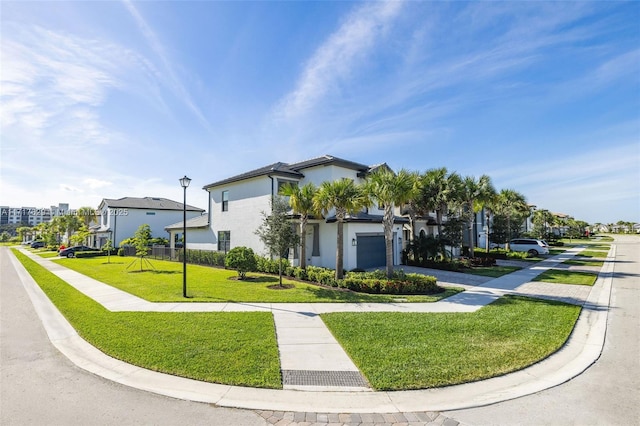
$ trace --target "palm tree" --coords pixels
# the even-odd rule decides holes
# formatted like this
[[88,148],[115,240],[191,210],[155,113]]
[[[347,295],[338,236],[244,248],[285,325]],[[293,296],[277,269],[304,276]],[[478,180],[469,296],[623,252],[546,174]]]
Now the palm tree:
[[325,216],[334,208],[337,226],[336,275],[336,279],[343,279],[343,226],[347,214],[354,214],[367,204],[366,200],[360,187],[356,185],[352,179],[344,178],[330,182],[326,181],[321,184],[314,198],[314,208]]
[[404,203],[404,214],[409,215],[410,229],[410,235],[409,239],[410,243],[415,242],[416,232],[415,233],[417,215],[418,215],[421,208],[420,203],[420,195],[422,191],[423,180],[423,176],[418,172],[411,172],[412,177],[414,184],[414,193],[412,197]]
[[422,178],[421,192],[419,205],[421,214],[426,215],[431,211],[435,211],[438,231],[438,235],[442,235],[442,221],[443,215],[447,213],[449,207],[456,195],[457,188],[461,178],[455,173],[448,174],[447,168],[442,167],[427,170]]
[[86,207],[80,207],[77,212],[78,216],[79,216],[86,227],[89,228],[92,222],[97,223],[98,221],[96,211],[94,208],[85,206]]
[[495,195],[495,190],[491,182],[490,176],[482,175],[478,180],[469,175],[462,180],[458,196],[463,206],[467,224],[469,243],[469,251],[470,257],[474,257],[474,238],[473,224],[475,213],[481,210],[484,205],[490,202]]
[[306,269],[306,230],[309,218],[317,212],[314,205],[314,198],[318,190],[316,186],[310,182],[301,187],[288,183],[283,186],[280,192],[283,195],[289,197],[289,204],[295,213],[300,215],[299,233],[300,237],[300,268]]
[[383,223],[386,251],[386,271],[388,279],[393,277],[393,243],[394,207],[399,206],[403,204],[414,197],[416,188],[414,176],[412,173],[406,170],[400,170],[397,174],[387,168],[379,168],[375,172],[368,176],[364,188],[366,195],[376,200],[380,206],[384,206]]
[[524,195],[514,190],[508,189],[503,189],[496,197],[493,206],[493,210],[507,218],[507,240],[505,246],[506,250],[510,251],[509,242],[511,239],[511,217],[521,214],[526,214],[529,210],[529,208]]

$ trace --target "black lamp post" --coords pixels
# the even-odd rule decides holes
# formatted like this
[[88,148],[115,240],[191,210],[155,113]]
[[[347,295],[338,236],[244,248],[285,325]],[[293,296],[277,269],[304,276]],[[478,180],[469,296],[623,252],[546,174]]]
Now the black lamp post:
[[183,188],[184,197],[183,202],[183,297],[187,298],[186,271],[186,190],[190,183],[191,179],[185,175],[183,178],[179,179],[180,183]]

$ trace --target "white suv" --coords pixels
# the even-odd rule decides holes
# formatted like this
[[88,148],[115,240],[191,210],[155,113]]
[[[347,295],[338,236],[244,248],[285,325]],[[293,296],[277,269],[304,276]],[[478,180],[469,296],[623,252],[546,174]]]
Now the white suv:
[[511,251],[520,252],[526,252],[530,255],[534,257],[540,254],[549,254],[549,247],[546,243],[541,240],[535,239],[530,239],[520,238],[511,240],[509,244]]

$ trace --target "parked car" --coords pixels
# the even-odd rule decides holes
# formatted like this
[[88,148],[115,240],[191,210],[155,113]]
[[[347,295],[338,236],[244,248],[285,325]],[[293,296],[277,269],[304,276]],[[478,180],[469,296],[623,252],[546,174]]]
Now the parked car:
[[535,239],[530,239],[520,238],[511,240],[509,244],[511,251],[520,252],[526,252],[530,255],[535,257],[541,254],[549,254],[549,247],[546,243],[541,240]]
[[42,248],[46,246],[45,242],[41,241],[36,241],[32,243],[31,244],[30,248]]
[[71,258],[75,257],[75,253],[78,252],[86,251],[90,251],[97,250],[90,247],[82,245],[77,245],[79,246],[74,246],[64,249],[59,252],[59,256],[64,257]]

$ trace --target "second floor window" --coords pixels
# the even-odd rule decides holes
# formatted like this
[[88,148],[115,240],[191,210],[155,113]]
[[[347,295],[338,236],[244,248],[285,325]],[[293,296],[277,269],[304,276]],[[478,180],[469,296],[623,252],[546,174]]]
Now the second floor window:
[[222,191],[222,211],[228,211],[229,195],[228,190],[224,191]]

